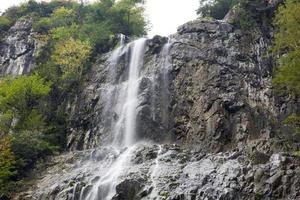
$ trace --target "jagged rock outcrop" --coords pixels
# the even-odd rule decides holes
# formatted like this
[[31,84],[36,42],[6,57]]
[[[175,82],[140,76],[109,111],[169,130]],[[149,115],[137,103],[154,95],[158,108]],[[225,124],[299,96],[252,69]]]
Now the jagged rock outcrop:
[[29,19],[22,19],[17,21],[15,25],[11,27],[4,38],[0,42],[0,76],[9,75],[17,75],[28,74],[33,67],[34,69],[35,63],[35,55],[37,50],[38,44],[37,40],[34,38],[34,34],[32,30],[32,21]]
[[[116,194],[113,198],[114,200],[131,199],[145,200],[150,199],[186,200],[191,199],[229,199],[233,200],[266,199],[296,199],[300,198],[300,158],[286,154],[278,154],[259,156],[254,153],[248,154],[244,152],[236,151],[231,151],[226,153],[210,154],[204,154],[200,152],[183,150],[179,146],[173,145],[165,145],[161,146],[153,145],[144,145],[140,144],[133,147],[134,151],[127,164],[123,169],[116,187]],[[108,170],[113,167],[112,160],[117,159],[119,155],[111,149],[106,148],[90,151],[69,153],[65,155],[55,158],[52,162],[53,167],[38,181],[35,187],[15,198],[17,199],[28,200],[33,200],[37,199],[42,200],[54,199],[58,200],[73,199],[75,200],[84,199],[86,192],[91,189],[93,184]]]
[[270,59],[267,55],[269,41],[259,34],[252,40],[230,25],[221,21],[205,21],[201,20],[184,25],[179,28],[178,35],[175,35],[176,41],[172,49],[172,53],[174,70],[173,72],[174,76],[172,91],[174,104],[172,110],[173,115],[175,119],[175,133],[184,143],[189,145],[193,144],[204,150],[211,150],[218,151],[223,150],[228,145],[235,146],[241,142],[241,147],[250,140],[255,138],[268,139],[272,137],[274,125],[272,122],[278,119],[279,109],[276,105],[271,85],[272,73],[272,64]]

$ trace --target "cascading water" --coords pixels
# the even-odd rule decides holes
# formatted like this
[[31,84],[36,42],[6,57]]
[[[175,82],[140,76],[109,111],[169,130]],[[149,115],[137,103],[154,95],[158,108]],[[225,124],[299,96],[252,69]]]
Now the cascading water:
[[[153,67],[151,73],[151,96],[152,94],[151,103],[151,116],[153,120],[154,121],[155,121],[159,120],[161,123],[165,132],[168,129],[169,125],[169,111],[168,113],[170,101],[169,84],[169,74],[172,67],[172,65],[170,61],[170,51],[172,44],[171,39],[168,39],[168,41],[163,47],[160,53],[159,59],[158,64],[159,62],[159,66],[156,67],[158,68]],[[160,114],[159,116],[156,114]],[[157,106],[160,105],[162,106]]]
[[[112,53],[111,62],[111,67],[117,67],[119,56],[123,53],[130,53],[130,59],[127,80],[121,81],[111,81],[117,83],[108,87],[108,95],[106,107],[115,105],[115,113],[118,118],[116,122],[112,122],[111,126],[113,138],[112,143],[107,145],[113,145],[118,155],[117,159],[105,174],[95,183],[93,185],[92,189],[87,192],[85,196],[81,195],[81,200],[109,200],[114,196],[116,184],[119,177],[123,170],[130,165],[130,157],[135,147],[134,145],[136,141],[136,117],[137,113],[136,110],[138,103],[139,74],[140,68],[143,64],[143,60],[145,49],[146,39],[142,38],[119,48]],[[105,108],[106,111],[113,108]],[[114,73],[110,73],[111,77]],[[125,151],[121,151],[125,148]]]
[[163,61],[161,69],[162,81],[162,105],[167,105],[163,107],[162,116],[162,122],[165,127],[165,129],[168,128],[169,124],[169,118],[168,107],[170,99],[169,98],[169,71],[170,71],[172,66],[170,62],[170,49],[172,44],[169,38],[168,41],[164,46],[162,52],[162,61]]
[[139,74],[139,69],[142,64],[143,66],[143,55],[144,57],[146,39],[142,38],[130,44],[127,50],[130,50],[131,55],[130,60],[128,74],[128,78],[126,81],[122,82],[117,96],[118,98],[119,105],[115,105],[119,108],[116,114],[118,115],[118,119],[113,129],[113,145],[121,145],[121,147],[127,147],[133,144],[135,140],[136,130],[136,108],[138,104],[138,100]]

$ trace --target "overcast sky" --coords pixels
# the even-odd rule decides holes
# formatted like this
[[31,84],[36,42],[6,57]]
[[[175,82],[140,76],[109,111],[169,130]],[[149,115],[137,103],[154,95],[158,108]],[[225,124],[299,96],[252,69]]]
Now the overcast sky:
[[[152,36],[156,34],[166,36],[176,32],[177,27],[182,24],[188,21],[192,20],[196,18],[196,10],[199,4],[199,0],[147,0],[146,9],[146,13],[152,25],[151,31],[149,32],[149,36]],[[16,5],[26,0],[0,0],[0,11],[3,11],[10,6]]]

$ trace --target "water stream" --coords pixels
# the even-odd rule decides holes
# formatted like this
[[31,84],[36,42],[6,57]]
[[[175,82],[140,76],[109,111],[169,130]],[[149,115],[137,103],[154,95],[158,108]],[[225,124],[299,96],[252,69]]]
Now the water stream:
[[[122,46],[115,50],[112,54],[110,60],[111,64],[111,68],[109,76],[109,84],[106,91],[106,105],[104,111],[107,114],[109,110],[114,108],[114,112],[116,120],[111,120],[110,124],[112,132],[112,142],[107,145],[112,145],[117,153],[117,158],[108,171],[104,173],[101,177],[85,195],[81,194],[81,200],[110,200],[115,194],[115,188],[118,182],[118,179],[125,167],[130,165],[130,157],[135,147],[136,139],[136,109],[138,105],[138,90],[140,81],[139,78],[140,69],[143,64],[143,60],[146,44],[146,39],[144,38],[135,41],[126,45],[124,44],[124,37],[121,37],[121,42]],[[114,71],[118,63],[119,56],[124,54],[130,54],[129,65],[127,79],[123,80],[113,80],[116,79]]]
[[162,104],[166,106],[163,107],[162,116],[162,122],[165,127],[165,129],[167,129],[169,125],[169,117],[168,106],[170,101],[169,96],[169,71],[171,70],[170,53],[170,49],[172,44],[170,40],[170,38],[167,43],[164,46],[162,50],[161,57],[162,55],[162,64],[161,68],[162,82],[162,90],[161,94],[162,98]]

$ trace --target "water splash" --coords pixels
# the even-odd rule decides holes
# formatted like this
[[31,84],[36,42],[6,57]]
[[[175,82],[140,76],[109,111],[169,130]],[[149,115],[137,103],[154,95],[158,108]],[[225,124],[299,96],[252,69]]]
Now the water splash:
[[120,151],[118,152],[119,156],[117,159],[105,174],[105,175],[100,178],[98,182],[94,184],[90,192],[83,198],[81,197],[82,199],[87,200],[108,200],[112,199],[116,192],[116,187],[118,183],[118,179],[122,173],[126,168],[130,167],[130,159],[132,154],[135,149],[135,146],[132,147],[127,149],[123,152]]

